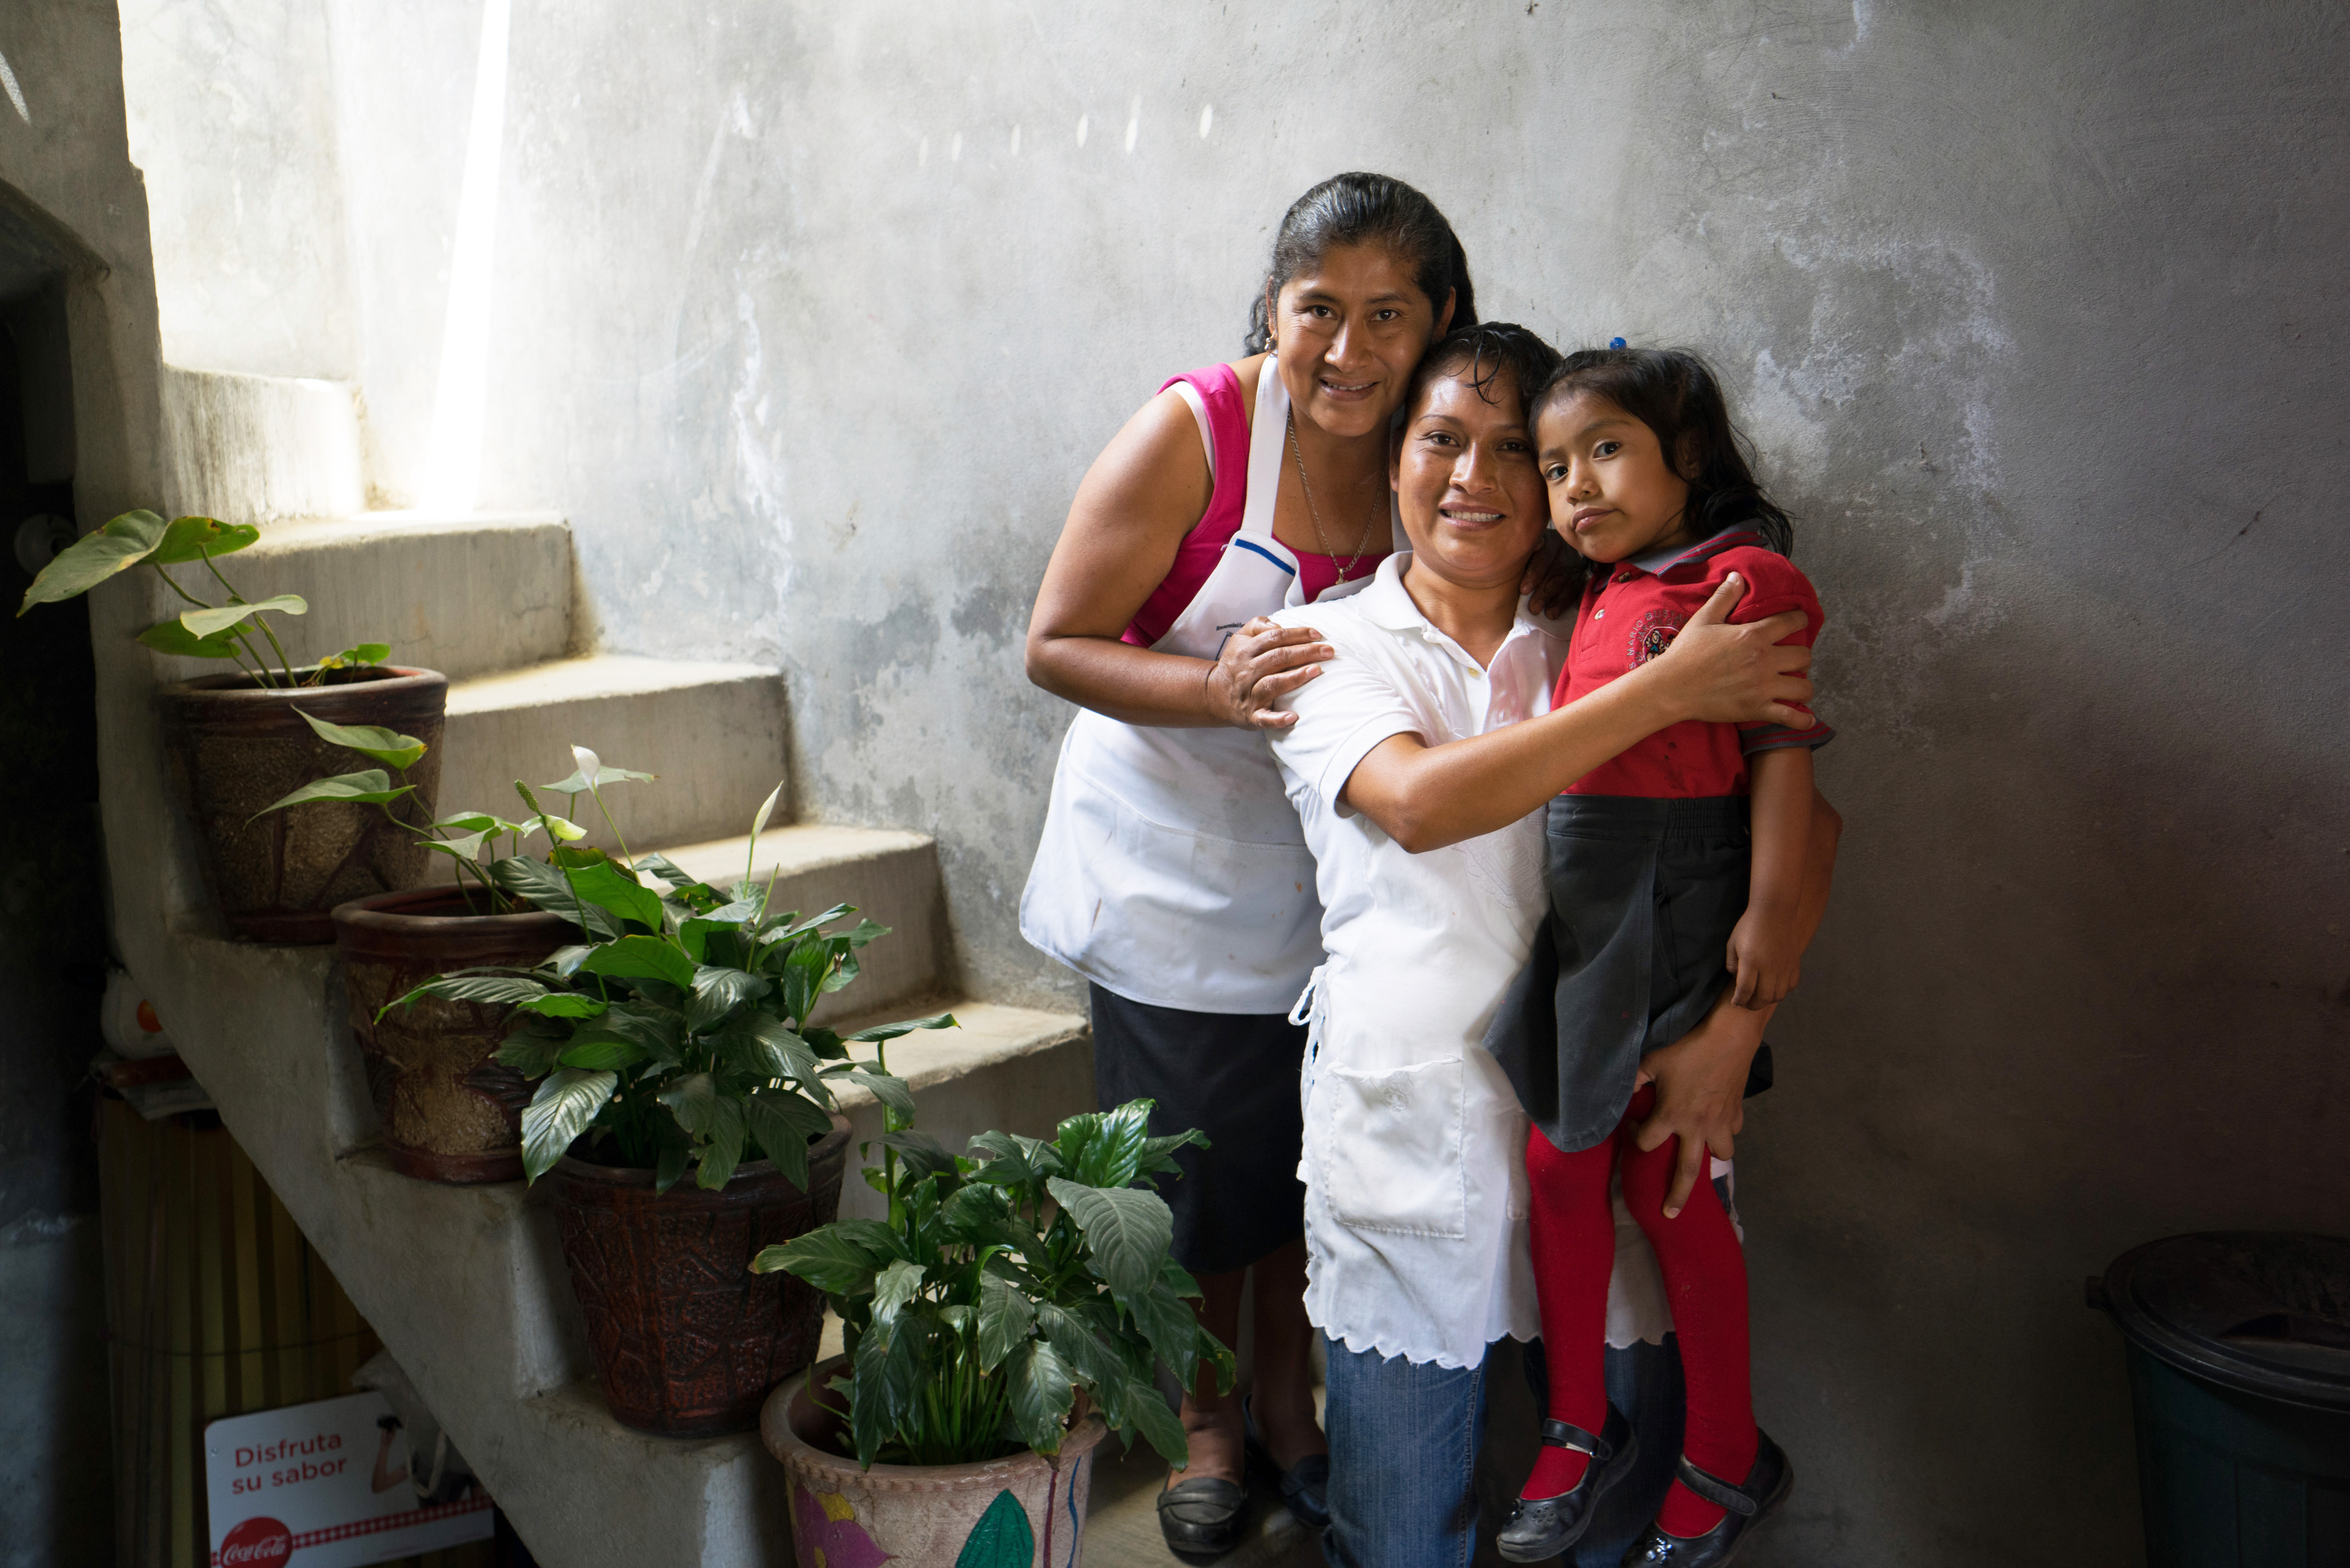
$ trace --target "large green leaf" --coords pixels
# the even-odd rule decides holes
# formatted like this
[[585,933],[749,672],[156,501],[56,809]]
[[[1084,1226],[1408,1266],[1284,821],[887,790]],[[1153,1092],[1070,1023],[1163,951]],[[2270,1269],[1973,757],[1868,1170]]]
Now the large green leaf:
[[825,1112],[802,1095],[786,1090],[756,1089],[741,1103],[747,1130],[763,1153],[796,1186],[805,1189],[808,1182],[808,1140],[830,1131],[830,1120]]
[[[1129,1187],[1134,1179],[1139,1158],[1149,1136],[1148,1118],[1151,1105],[1149,1101],[1132,1101],[1092,1118],[1092,1135],[1072,1163],[1071,1178],[1088,1186],[1111,1189]],[[1068,1152],[1066,1137],[1063,1141],[1065,1155]]]
[[699,1073],[680,1077],[656,1097],[670,1109],[679,1124],[702,1143],[696,1184],[706,1189],[723,1189],[739,1164],[746,1128],[740,1102],[720,1091],[710,1074]]
[[1134,1418],[1145,1438],[1174,1469],[1188,1468],[1188,1441],[1180,1420],[1154,1389],[1144,1384],[1128,1391],[1120,1403]]
[[522,1115],[523,1154],[526,1176],[533,1182],[555,1165],[613,1094],[619,1082],[616,1073],[559,1069],[548,1075]]
[[849,1034],[846,1038],[850,1041],[863,1043],[882,1043],[919,1030],[940,1030],[960,1026],[951,1013],[941,1013],[922,1018],[876,1026]]
[[598,1016],[607,1010],[607,1003],[598,997],[581,992],[551,992],[547,994],[517,1004],[525,1011],[551,1018],[588,1018]]
[[254,544],[259,538],[259,529],[252,525],[225,524],[206,516],[188,515],[174,520],[166,527],[151,558],[157,566],[180,564],[208,556],[214,558],[235,553]]
[[299,595],[281,594],[261,601],[189,610],[182,613],[177,618],[191,635],[201,639],[219,634],[257,614],[272,611],[296,616],[307,615],[308,605]]
[[982,1368],[993,1372],[1034,1334],[1036,1309],[1025,1293],[1015,1283],[991,1271],[983,1270],[978,1276],[977,1341]]
[[428,748],[423,742],[380,726],[345,726],[321,721],[297,707],[293,709],[321,739],[339,747],[358,752],[395,770],[405,770],[423,755]]
[[864,1087],[886,1106],[910,1117],[916,1113],[910,1086],[903,1078],[875,1073],[859,1066],[844,1068],[842,1064],[837,1064],[824,1071],[827,1077],[844,1077],[852,1084]]
[[878,1272],[890,1259],[886,1252],[878,1255],[832,1224],[764,1250],[754,1258],[752,1267],[755,1272],[788,1272],[828,1295],[851,1296],[872,1293]]
[[927,1272],[923,1267],[907,1260],[896,1260],[881,1270],[875,1278],[872,1313],[876,1323],[892,1323],[905,1305],[918,1294]]
[[[1076,1376],[1107,1389],[1116,1388],[1128,1373],[1116,1354],[1089,1326],[1070,1313],[1050,1302],[1035,1303],[1036,1324]],[[1125,1425],[1126,1421],[1113,1417],[1114,1424]]]
[[1146,1291],[1159,1274],[1161,1260],[1168,1255],[1172,1241],[1172,1217],[1166,1202],[1154,1192],[1132,1189],[1101,1189],[1057,1177],[1047,1181],[1048,1190],[1083,1231],[1099,1276],[1119,1295],[1131,1297]]
[[[657,933],[665,929],[660,897],[637,881],[635,877],[608,861],[601,861],[566,869],[566,875],[577,894],[591,905],[596,905]],[[690,984],[690,971],[684,982]]]
[[489,877],[502,890],[529,902],[536,908],[580,924],[588,936],[608,938],[619,937],[623,928],[609,913],[576,897],[561,873],[540,861],[522,856],[494,859],[489,866]]
[[36,604],[61,601],[79,595],[103,581],[148,559],[163,539],[168,524],[155,513],[138,509],[120,515],[63,550],[43,568],[23,596],[17,614],[21,616]]
[[873,1323],[860,1337],[852,1356],[851,1431],[860,1463],[870,1464],[884,1440],[911,1415],[920,1381],[920,1350],[928,1327],[917,1316],[903,1314],[889,1323]]
[[1010,1419],[1017,1437],[1042,1454],[1056,1454],[1075,1396],[1070,1371],[1047,1342],[1031,1338],[1018,1346],[1005,1362],[1003,1375],[1008,1379]]
[[1036,1243],[1037,1238],[1015,1221],[1009,1200],[1001,1188],[973,1182],[959,1187],[941,1205],[940,1220],[949,1237],[978,1249],[1003,1248],[1024,1253]]
[[688,1028],[696,1032],[712,1027],[743,1002],[765,994],[773,988],[766,979],[738,969],[706,964],[696,967],[691,975],[686,1012]]
[[520,1072],[527,1079],[540,1078],[558,1066],[560,1054],[573,1043],[568,1030],[560,1025],[534,1023],[516,1030],[506,1038],[495,1054],[497,1061]]
[[1028,1568],[1035,1562],[1036,1545],[1034,1529],[1020,1501],[1010,1489],[1000,1490],[964,1541],[952,1568]]
[[427,997],[445,1000],[511,1005],[535,1001],[548,995],[548,988],[540,981],[518,975],[494,972],[486,973],[459,972],[432,978],[386,1003],[378,1012],[379,1021],[392,1011]]
[[1212,1147],[1210,1138],[1200,1129],[1192,1128],[1179,1134],[1146,1138],[1136,1164],[1136,1176],[1180,1172],[1180,1168],[1172,1157],[1176,1151],[1187,1146],[1206,1148]]
[[224,633],[207,638],[196,638],[175,618],[159,623],[138,634],[136,640],[160,653],[171,656],[214,659],[236,658],[242,650],[233,637]]
[[390,645],[384,643],[360,643],[319,659],[321,669],[337,669],[376,666],[383,663],[390,654]]
[[591,1027],[582,1031],[558,1056],[562,1066],[591,1070],[623,1070],[644,1059],[648,1054],[644,1047],[608,1029]]
[[1159,1357],[1167,1362],[1185,1386],[1191,1386],[1201,1355],[1199,1324],[1193,1310],[1177,1296],[1165,1280],[1154,1280],[1146,1291],[1118,1300]]
[[317,802],[341,802],[359,804],[386,804],[410,793],[416,786],[406,784],[392,786],[389,775],[380,769],[370,769],[353,774],[315,781],[294,791],[255,814],[254,818],[293,806]]
[[714,1042],[743,1042],[748,1054],[759,1060],[768,1076],[795,1080],[806,1089],[821,1088],[819,1062],[810,1044],[772,1015],[755,1011],[730,1022],[723,1030],[712,1037]]
[[661,981],[686,991],[694,981],[695,965],[675,943],[662,937],[631,934],[600,946],[578,966],[585,972],[618,978],[645,978]]
[[785,1012],[794,1020],[804,1024],[816,1001],[822,993],[822,983],[833,962],[828,946],[820,940],[806,941],[793,950],[783,969],[782,981]]
[[874,1141],[897,1151],[900,1157],[900,1168],[906,1180],[915,1183],[932,1176],[953,1178],[957,1169],[954,1157],[927,1133],[910,1129],[882,1134]]

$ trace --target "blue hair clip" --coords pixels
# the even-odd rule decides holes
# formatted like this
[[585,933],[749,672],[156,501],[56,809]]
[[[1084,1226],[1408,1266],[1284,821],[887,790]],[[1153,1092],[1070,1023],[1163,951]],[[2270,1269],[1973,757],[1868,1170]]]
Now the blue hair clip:
[[1619,336],[1611,338],[1608,347],[1612,349],[1622,349],[1627,347],[1627,339]]

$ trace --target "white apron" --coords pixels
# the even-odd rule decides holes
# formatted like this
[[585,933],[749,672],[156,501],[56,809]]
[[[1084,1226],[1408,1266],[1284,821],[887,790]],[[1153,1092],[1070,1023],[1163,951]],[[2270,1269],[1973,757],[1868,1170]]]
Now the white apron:
[[[1048,815],[1021,905],[1021,933],[1033,945],[1118,995],[1144,1003],[1210,1013],[1285,1013],[1322,957],[1314,862],[1262,732],[1226,727],[1138,727],[1082,709],[1070,725],[1058,758]],[[1211,659],[1247,620],[1304,601],[1295,556],[1273,536],[1274,511],[1284,457],[1290,401],[1271,356],[1263,365],[1250,439],[1243,521],[1212,573],[1153,650]],[[1326,589],[1322,602],[1347,596],[1368,585],[1370,576]],[[1394,548],[1409,548],[1390,507]]]

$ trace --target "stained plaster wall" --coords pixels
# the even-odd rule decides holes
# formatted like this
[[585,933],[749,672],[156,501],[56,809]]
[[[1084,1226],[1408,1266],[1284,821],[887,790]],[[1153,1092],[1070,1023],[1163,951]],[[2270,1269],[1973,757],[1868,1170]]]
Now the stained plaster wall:
[[[2345,490],[2345,26],[2338,6],[2162,4],[1402,4],[1139,6],[721,4],[688,10],[516,0],[499,207],[484,501],[565,511],[608,648],[776,661],[791,672],[800,805],[812,815],[935,831],[969,983],[1004,1000],[1075,995],[1015,935],[1015,908],[1067,710],[1021,677],[1021,627],[1072,488],[1095,450],[1170,372],[1232,353],[1272,223],[1313,179],[1348,166],[1392,171],[1433,193],[1466,239],[1485,311],[1574,341],[1689,342],[1721,364],[1833,618],[1820,641],[1824,706],[1843,731],[1821,777],[1851,824],[1836,904],[1797,1002],[1773,1027],[1784,1085],[1755,1107],[1742,1151],[1763,1420],[1794,1452],[1805,1482],[1762,1563],[2122,1563],[2133,1553],[2135,1494],[2117,1341],[2081,1303],[2080,1278],[2136,1241],[2204,1227],[2350,1228],[2350,1189],[2327,1163],[2350,1130],[2343,568],[2334,501]],[[348,234],[341,284],[302,282],[329,250],[238,248],[309,294],[310,354],[201,325],[165,256],[165,348],[182,363],[360,376],[382,496],[420,484],[479,20],[472,5],[325,4],[339,195],[312,207]],[[245,69],[236,87],[278,104],[216,148],[212,178],[159,192],[159,235],[207,234],[234,217],[224,171],[262,166],[317,86]],[[199,90],[142,69],[130,33],[134,98]]]

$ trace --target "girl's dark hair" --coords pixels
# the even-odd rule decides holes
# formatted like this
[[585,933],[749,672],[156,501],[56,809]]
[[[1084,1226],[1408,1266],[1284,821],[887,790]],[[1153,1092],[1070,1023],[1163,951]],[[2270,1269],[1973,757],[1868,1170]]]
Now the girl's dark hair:
[[1421,192],[1389,176],[1350,171],[1326,180],[1305,193],[1287,211],[1275,234],[1266,278],[1252,303],[1245,352],[1261,354],[1273,347],[1266,301],[1299,272],[1320,262],[1333,247],[1377,243],[1410,265],[1416,285],[1440,314],[1449,293],[1453,296],[1452,328],[1476,323],[1472,286],[1463,249],[1444,214]]
[[1497,400],[1487,389],[1506,373],[1514,379],[1531,427],[1537,400],[1563,362],[1558,352],[1534,332],[1517,324],[1488,322],[1453,329],[1430,348],[1415,368],[1402,408],[1407,418],[1417,408],[1428,384],[1438,377],[1467,370],[1466,379],[1488,403]]
[[1702,357],[1685,349],[1614,348],[1579,350],[1565,356],[1528,409],[1530,421],[1556,402],[1586,392],[1616,405],[1648,426],[1656,435],[1666,462],[1690,480],[1686,515],[1700,539],[1732,524],[1752,525],[1775,553],[1792,556],[1793,531],[1790,517],[1765,494],[1751,470],[1751,444],[1731,422],[1716,376]]

